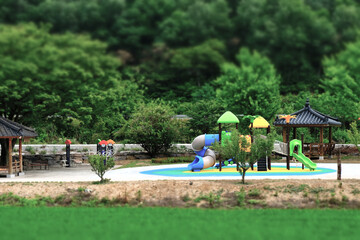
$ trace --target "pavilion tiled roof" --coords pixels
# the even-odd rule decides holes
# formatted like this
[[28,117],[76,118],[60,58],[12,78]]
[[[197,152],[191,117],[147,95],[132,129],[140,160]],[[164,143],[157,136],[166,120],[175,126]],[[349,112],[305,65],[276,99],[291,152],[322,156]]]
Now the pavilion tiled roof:
[[0,116],[0,137],[36,137],[38,136],[34,129],[25,126]]
[[281,118],[277,116],[274,122],[274,126],[293,126],[291,127],[302,126],[341,126],[341,123],[337,118],[326,115],[310,107],[309,100],[307,99],[306,103],[303,109],[300,110],[294,113],[290,114],[292,116],[296,116],[296,118],[291,118],[289,123],[286,123],[286,120]]

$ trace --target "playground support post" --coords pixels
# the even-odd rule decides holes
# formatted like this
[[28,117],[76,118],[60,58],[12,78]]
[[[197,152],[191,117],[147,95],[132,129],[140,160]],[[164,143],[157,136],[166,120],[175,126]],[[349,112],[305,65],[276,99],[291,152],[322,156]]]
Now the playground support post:
[[[267,160],[268,166],[268,170],[271,170],[271,152],[268,157],[268,162]],[[267,129],[267,134],[270,134],[271,129],[270,124]]]
[[286,129],[285,133],[285,137],[287,144],[287,151],[286,162],[287,170],[290,170],[290,132],[289,130],[291,129]]
[[[221,123],[219,123],[219,144],[221,144],[221,134],[222,132]],[[221,155],[219,155],[219,171],[222,171],[222,164],[220,163],[222,163],[221,159]]]
[[[254,140],[253,137],[253,123],[251,123],[250,131],[251,143],[252,144]],[[253,163],[250,164],[251,170],[255,170],[254,169]]]
[[290,170],[290,143],[291,142],[287,141],[287,153],[288,151],[286,158],[286,164],[287,170]]
[[332,157],[332,151],[331,147],[332,143],[332,128],[330,125],[329,130],[329,156],[328,156],[330,160]]

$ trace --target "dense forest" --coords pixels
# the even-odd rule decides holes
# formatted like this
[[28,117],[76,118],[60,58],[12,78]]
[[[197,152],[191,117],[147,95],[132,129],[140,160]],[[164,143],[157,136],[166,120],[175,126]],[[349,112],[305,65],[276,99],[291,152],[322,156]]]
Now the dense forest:
[[[145,106],[162,105],[169,114],[186,114],[194,119],[180,123],[181,134],[176,141],[188,142],[201,131],[215,131],[217,118],[227,109],[237,114],[262,115],[271,123],[277,114],[289,114],[302,108],[307,97],[315,109],[338,118],[344,125],[333,133],[337,142],[347,142],[346,128],[360,117],[360,1],[354,0],[0,0],[0,115],[35,128],[39,134],[38,142],[55,142],[67,137],[76,141],[92,143],[99,138],[126,141],[131,116]],[[303,129],[310,139],[313,132]]]

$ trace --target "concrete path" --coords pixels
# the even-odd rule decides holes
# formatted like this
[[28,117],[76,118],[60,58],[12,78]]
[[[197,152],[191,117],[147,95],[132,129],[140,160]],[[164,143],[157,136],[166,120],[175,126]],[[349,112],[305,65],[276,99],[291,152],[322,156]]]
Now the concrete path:
[[[49,170],[34,170],[26,171],[24,176],[20,176],[13,178],[0,178],[0,183],[3,182],[65,182],[98,181],[99,179],[97,175],[91,171],[89,164],[70,168],[53,168]],[[127,181],[150,180],[159,180],[172,179],[185,180],[189,179],[196,180],[219,180],[240,179],[240,175],[236,176],[186,177],[173,177],[142,174],[141,172],[149,170],[181,167],[185,168],[188,164],[172,164],[170,165],[152,166],[120,169],[112,170],[106,173],[104,177],[109,178],[113,181]],[[335,180],[337,176],[336,170],[335,172],[322,174],[289,176],[246,176],[247,179],[331,179]],[[342,179],[360,179],[360,164],[348,164],[344,163],[342,166]],[[337,164],[333,163],[319,163],[317,167],[324,168],[337,169]],[[271,166],[284,166],[284,163],[275,163]],[[292,167],[301,166],[295,164],[291,164]]]

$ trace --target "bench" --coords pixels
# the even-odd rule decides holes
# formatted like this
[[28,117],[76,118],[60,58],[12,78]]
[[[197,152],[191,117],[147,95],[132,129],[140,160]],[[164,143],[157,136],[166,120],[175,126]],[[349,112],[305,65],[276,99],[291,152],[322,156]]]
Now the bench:
[[35,167],[39,167],[41,171],[42,167],[44,167],[45,170],[49,170],[49,166],[48,161],[44,160],[40,160],[36,161],[33,162],[29,161],[24,162],[24,164],[26,168],[27,171],[31,166],[31,170],[32,169]]

